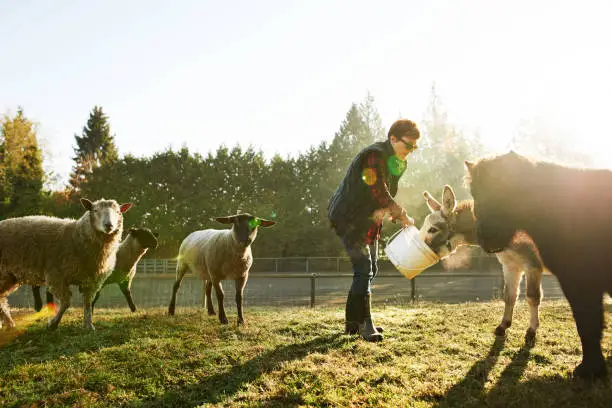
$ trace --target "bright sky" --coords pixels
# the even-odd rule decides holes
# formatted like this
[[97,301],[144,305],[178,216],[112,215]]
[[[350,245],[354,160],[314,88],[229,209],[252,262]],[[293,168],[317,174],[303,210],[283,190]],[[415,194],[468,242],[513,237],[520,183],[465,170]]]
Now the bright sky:
[[429,101],[431,87],[434,82],[452,122],[469,133],[478,131],[488,147],[503,152],[521,121],[539,116],[572,137],[558,140],[596,155],[600,164],[612,167],[612,140],[608,118],[612,105],[612,23],[612,1],[515,0],[511,2],[485,0],[311,1],[187,1],[135,0],[125,1],[0,1],[0,113],[13,112],[21,105],[28,117],[39,123],[39,134],[50,157],[47,163],[64,178],[70,172],[74,133],[80,133],[94,104],[101,105],[110,118],[119,151],[140,156],[185,145],[204,154],[223,144],[228,146],[252,144],[269,156],[296,154],[333,137],[352,102],[360,102],[370,91],[386,127],[401,116],[421,121]]

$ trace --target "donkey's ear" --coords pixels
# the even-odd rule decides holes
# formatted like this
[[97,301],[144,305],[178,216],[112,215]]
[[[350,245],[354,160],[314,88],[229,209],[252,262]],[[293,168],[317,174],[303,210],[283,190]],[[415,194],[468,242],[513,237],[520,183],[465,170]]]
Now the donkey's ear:
[[427,204],[431,212],[440,211],[441,209],[441,204],[436,200],[431,195],[427,190],[423,194],[425,198]]
[[464,163],[467,170],[471,175],[472,170],[474,166],[474,163],[466,160],[465,159]]
[[442,211],[443,215],[447,216],[453,212],[456,206],[456,200],[455,195],[453,189],[449,185],[445,185],[443,190],[442,203]]

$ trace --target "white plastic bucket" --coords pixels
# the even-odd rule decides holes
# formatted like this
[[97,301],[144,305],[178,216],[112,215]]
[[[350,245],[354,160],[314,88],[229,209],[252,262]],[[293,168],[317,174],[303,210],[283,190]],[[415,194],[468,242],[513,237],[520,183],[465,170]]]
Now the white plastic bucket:
[[401,229],[392,236],[389,241],[384,250],[388,258],[398,271],[408,279],[412,279],[424,270],[430,267],[438,262],[440,258],[419,236],[419,231],[414,225]]

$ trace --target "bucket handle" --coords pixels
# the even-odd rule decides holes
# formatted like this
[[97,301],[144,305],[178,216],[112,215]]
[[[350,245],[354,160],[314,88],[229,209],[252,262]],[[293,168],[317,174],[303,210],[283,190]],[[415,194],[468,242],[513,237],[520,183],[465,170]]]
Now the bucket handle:
[[389,242],[393,240],[397,235],[409,227],[405,227],[403,226],[399,229],[393,234],[392,235],[387,242]]

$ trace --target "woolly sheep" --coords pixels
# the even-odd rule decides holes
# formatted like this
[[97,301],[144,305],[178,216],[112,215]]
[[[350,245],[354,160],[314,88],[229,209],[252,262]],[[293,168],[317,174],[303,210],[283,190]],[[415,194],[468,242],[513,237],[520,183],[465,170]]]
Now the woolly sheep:
[[258,227],[270,227],[276,223],[246,213],[231,216],[214,218],[219,222],[225,224],[231,224],[233,228],[223,230],[209,229],[196,231],[188,235],[183,241],[180,247],[177,261],[176,276],[172,297],[168,311],[171,316],[175,314],[176,295],[185,274],[189,271],[199,276],[205,283],[205,302],[209,315],[216,315],[212,303],[212,287],[214,286],[218,302],[219,314],[219,320],[223,325],[228,323],[223,304],[224,294],[221,284],[222,280],[235,280],[236,294],[235,296],[238,314],[238,324],[244,324],[243,309],[243,291],[248,278],[248,273],[253,261],[251,246],[257,235]]
[[87,211],[79,220],[40,216],[31,216],[15,218],[0,221],[0,320],[10,328],[15,326],[9,310],[7,296],[22,284],[37,285],[45,284],[59,301],[59,307],[54,317],[49,320],[48,328],[52,330],[57,328],[66,309],[70,306],[71,294],[69,284],[78,285],[84,301],[84,327],[93,330],[92,317],[92,299],[112,270],[116,259],[116,253],[123,229],[123,214],[133,205],[129,203],[119,205],[115,200],[99,200],[93,203],[82,197],[81,202]]
[[[127,236],[119,245],[116,256],[116,263],[113,272],[104,282],[101,290],[97,292],[92,303],[92,310],[99,297],[102,289],[109,284],[116,283],[124,295],[132,312],[137,311],[131,295],[131,284],[136,272],[136,268],[138,261],[142,258],[149,248],[156,248],[158,234],[152,232],[147,228],[130,228]],[[42,302],[39,286],[32,286],[35,303],[35,308],[38,312],[42,307]],[[47,303],[53,302],[53,297],[47,290]]]

